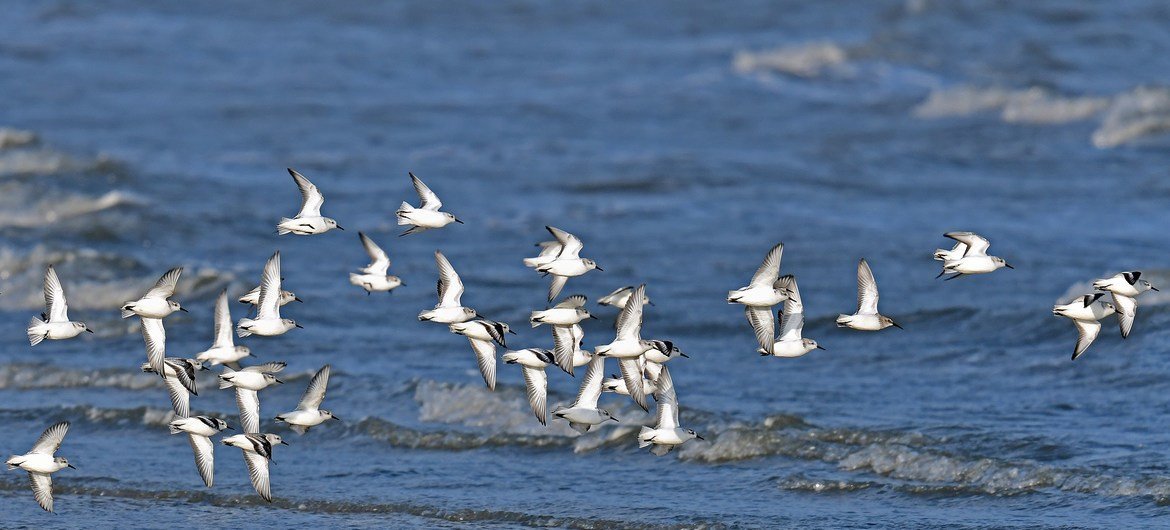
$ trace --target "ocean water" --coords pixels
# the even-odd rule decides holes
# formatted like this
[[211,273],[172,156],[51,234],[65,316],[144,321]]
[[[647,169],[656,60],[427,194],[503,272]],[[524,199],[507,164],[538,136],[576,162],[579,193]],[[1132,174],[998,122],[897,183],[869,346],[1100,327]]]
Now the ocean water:
[[[16,470],[0,475],[0,527],[85,526],[576,527],[1152,527],[1168,525],[1170,436],[1162,422],[1170,410],[1170,292],[1145,296],[1132,337],[1122,341],[1111,321],[1086,355],[1069,362],[1076,331],[1049,308],[1087,290],[1091,279],[1136,268],[1169,289],[1170,153],[1170,10],[1163,2],[736,2],[599,2],[197,3],[28,1],[5,2],[0,22],[0,429],[0,451],[21,452],[54,420],[74,422],[60,452],[80,468],[56,474],[57,516],[42,513]],[[551,347],[551,333],[525,326],[528,310],[544,308],[546,281],[521,265],[550,223],[576,233],[604,269],[572,280],[566,292],[598,297],[619,286],[645,282],[656,305],[646,311],[645,335],[672,339],[693,357],[672,363],[684,423],[705,436],[660,459],[637,449],[633,433],[646,416],[619,397],[602,398],[623,423],[580,437],[558,422],[542,428],[529,413],[518,368],[501,365],[497,392],[484,389],[467,341],[414,316],[434,304],[432,251],[442,249],[468,284],[464,302],[518,330],[512,347]],[[178,297],[192,312],[168,318],[168,354],[191,355],[210,344],[214,296],[225,286],[236,296],[257,284],[263,260],[279,248],[287,286],[306,300],[285,310],[306,327],[282,337],[244,339],[262,361],[287,361],[286,384],[261,393],[265,418],[294,406],[310,375],[325,362],[335,367],[326,406],[343,418],[275,450],[272,505],[254,495],[236,449],[217,449],[215,488],[203,488],[184,438],[167,435],[169,402],[159,380],[136,370],[145,357],[136,322],[118,319],[117,307],[173,266],[186,266]],[[746,283],[768,247],[786,242],[783,272],[798,275],[809,321],[804,332],[828,348],[798,359],[760,358],[740,307],[725,304],[725,292]],[[930,256],[949,230],[978,230],[1017,269],[943,283]],[[89,323],[97,335],[28,347],[23,327],[40,310],[43,267],[57,263],[74,317]],[[328,197],[324,210],[348,230],[307,238],[274,235],[274,223],[297,210],[299,195],[283,169],[291,165],[312,178]],[[399,239],[392,211],[413,194],[406,171],[419,174],[466,224]],[[870,335],[838,330],[832,318],[855,307],[855,261],[868,258],[882,291],[882,310],[907,328]],[[346,281],[347,272],[366,263],[357,229],[383,243],[406,287],[369,297]],[[235,400],[204,371],[193,409],[235,420]],[[592,305],[586,346],[609,342],[614,311]],[[550,404],[572,400],[578,381],[550,370]]]

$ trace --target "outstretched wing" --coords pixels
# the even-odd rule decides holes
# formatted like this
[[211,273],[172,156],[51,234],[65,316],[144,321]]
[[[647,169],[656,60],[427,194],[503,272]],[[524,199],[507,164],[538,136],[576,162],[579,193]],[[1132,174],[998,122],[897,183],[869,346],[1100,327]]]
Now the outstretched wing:
[[771,309],[766,307],[754,307],[748,306],[744,308],[746,316],[753,329],[760,348],[769,354],[773,352],[775,339],[774,330],[775,323],[772,318]]
[[409,174],[416,192],[420,198],[420,209],[437,211],[441,208],[442,204],[437,195],[420,179],[411,172]]
[[50,322],[68,322],[67,309],[67,304],[62,286],[53,266],[49,265],[46,271],[44,283],[44,295],[46,307]]
[[760,267],[753,276],[750,285],[755,286],[770,286],[774,284],[779,276],[779,272],[783,251],[783,243],[778,243],[769,251]]
[[161,376],[165,374],[165,351],[166,335],[164,325],[162,319],[142,317],[141,319],[143,336],[146,349],[147,361],[151,368]]
[[642,284],[632,293],[626,305],[619,314],[616,323],[616,338],[619,340],[639,340],[643,317],[643,311],[645,296],[645,284]]
[[385,275],[390,267],[391,262],[384,250],[380,247],[371,239],[362,232],[359,232],[359,236],[365,250],[371,259],[371,263],[361,270],[367,274]]
[[493,342],[479,340],[474,338],[468,337],[469,342],[476,356],[479,368],[486,385],[489,389],[494,390],[496,383],[496,348]]
[[585,375],[573,406],[575,407],[596,408],[600,396],[602,392],[602,385],[605,378],[605,357],[594,355],[590,361]]
[[1072,358],[1074,361],[1085,352],[1098,335],[1102,326],[1099,321],[1092,321],[1072,320],[1078,329],[1078,340],[1076,344]]
[[175,377],[164,377],[164,381],[176,416],[183,418],[189,417],[190,413],[190,394],[181,382]]
[[553,326],[552,329],[554,341],[554,347],[553,352],[556,365],[568,374],[573,375],[574,371],[573,357],[576,352],[578,347],[578,342],[572,326]]
[[571,308],[584,307],[587,302],[587,297],[579,294],[567,297],[555,306],[555,308]]
[[194,434],[189,434],[189,441],[192,448],[197,468],[206,486],[210,488],[213,484],[214,474],[214,446],[209,437],[202,436]]
[[324,201],[324,197],[317,187],[313,184],[305,177],[291,168],[286,169],[292,177],[298,188],[302,197],[302,203],[300,211],[296,216],[297,218],[308,217],[319,217],[321,207]]
[[1112,297],[1116,311],[1122,337],[1127,338],[1131,331],[1136,314],[1137,305],[1136,298],[1112,293]]
[[272,502],[269,473],[269,459],[255,452],[244,450],[243,453],[249,472],[250,478],[256,492],[267,501]]
[[539,369],[521,366],[526,386],[527,396],[533,412],[542,425],[547,423],[547,375],[543,369]]
[[54,512],[54,505],[52,493],[52,480],[50,474],[44,473],[29,472],[30,484],[36,500],[43,509],[49,512]]
[[330,365],[326,364],[314,374],[307,386],[306,390],[302,396],[297,408],[300,410],[317,410],[320,406],[325,396],[328,383],[331,371]]
[[435,250],[435,259],[439,271],[438,292],[439,303],[437,307],[457,307],[461,306],[461,297],[464,292],[464,285],[459,276],[449,261],[440,251]]
[[214,336],[213,347],[230,348],[234,346],[233,333],[233,324],[232,324],[226,288],[224,289],[217,299],[214,318]]
[[643,380],[643,372],[639,358],[623,358],[619,360],[619,367],[621,372],[622,378],[625,383],[630,396],[643,410],[648,410],[645,393],[645,388]]
[[661,373],[657,381],[657,389],[655,393],[655,399],[657,403],[657,429],[673,429],[679,427],[677,397],[671,376],[669,370],[663,365]]
[[558,255],[558,259],[569,259],[578,258],[579,254],[583,247],[582,241],[576,236],[563,230],[550,226],[546,226],[546,228],[562,246]]
[[865,259],[860,259],[857,270],[858,292],[858,307],[857,314],[867,314],[871,315],[878,314],[878,303],[879,297],[877,285],[869,265]]
[[166,299],[173,296],[180,276],[183,271],[183,267],[177,267],[171,269],[164,273],[156,283],[142,298],[149,298]]
[[53,456],[60,446],[71,424],[67,421],[63,421],[52,425],[46,429],[38,439],[30,451],[32,453]]
[[268,260],[263,270],[257,306],[257,320],[272,319],[279,319],[279,306],[281,287],[281,267],[280,252],[276,251]]
[[258,433],[260,427],[258,395],[256,391],[238,387],[236,387],[236,399],[239,411],[241,427],[244,433]]
[[964,231],[960,232],[947,232],[944,236],[966,245],[966,249],[963,255],[965,257],[978,257],[985,256],[990,244],[988,240],[973,232]]

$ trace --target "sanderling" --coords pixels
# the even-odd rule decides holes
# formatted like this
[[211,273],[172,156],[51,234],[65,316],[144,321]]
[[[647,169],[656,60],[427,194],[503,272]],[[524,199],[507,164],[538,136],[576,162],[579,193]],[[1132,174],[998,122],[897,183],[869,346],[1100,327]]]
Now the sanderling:
[[772,336],[774,332],[774,324],[771,317],[771,308],[786,299],[786,292],[778,285],[779,271],[784,250],[783,243],[779,243],[770,249],[764,260],[753,276],[748,286],[727,293],[727,302],[745,305],[745,314],[748,321],[752,324],[756,336]]
[[1083,354],[1099,334],[1101,327],[1100,320],[1115,313],[1115,306],[1100,299],[1105,295],[1101,293],[1093,293],[1078,297],[1068,304],[1054,306],[1053,314],[1071,319],[1077,328],[1078,332],[1078,339],[1072,357],[1074,361]]
[[278,373],[284,369],[286,364],[282,362],[271,362],[265,364],[247,367],[237,371],[225,366],[219,377],[219,389],[235,387],[237,404],[239,409],[241,429],[246,433],[258,433],[260,426],[259,402],[257,392],[271,385],[283,383],[274,374]]
[[214,321],[214,339],[210,348],[197,354],[195,359],[208,363],[213,366],[225,364],[235,369],[239,368],[238,362],[251,354],[249,347],[234,344],[232,324],[226,289],[220,293],[216,303]]
[[302,196],[301,208],[294,218],[282,218],[277,225],[277,234],[282,235],[291,233],[297,235],[310,235],[324,233],[335,228],[340,230],[344,230],[334,219],[322,216],[320,211],[325,199],[319,189],[305,177],[291,168],[286,168],[296,184]]
[[800,357],[815,349],[824,349],[815,340],[801,337],[804,323],[803,305],[795,277],[788,275],[781,278],[780,282],[787,291],[788,297],[782,310],[778,312],[777,317],[781,323],[781,329],[778,337],[756,336],[761,346],[758,351],[762,356],[790,357]]
[[147,364],[151,369],[151,371],[158,374],[165,379],[164,361],[166,352],[166,336],[164,324],[162,319],[141,317],[142,333],[146,350]]
[[439,278],[437,287],[439,302],[433,309],[420,312],[418,316],[418,320],[450,324],[468,321],[478,316],[474,309],[462,306],[461,297],[464,292],[464,284],[450,262],[440,251],[436,250],[434,255],[439,273]]
[[192,417],[182,417],[169,422],[170,434],[177,434],[181,432],[187,433],[199,474],[207,487],[212,487],[214,479],[214,446],[209,437],[217,434],[226,429],[232,429],[223,420],[206,416],[196,416]]
[[[195,375],[197,371],[207,370],[202,362],[194,359],[174,358],[165,358],[163,363],[164,369],[163,379],[167,387],[175,414],[182,419],[190,416],[190,395],[198,395]],[[143,363],[142,372],[157,373],[150,363]]]
[[658,380],[657,389],[654,395],[657,403],[657,410],[655,427],[643,426],[638,434],[639,448],[643,448],[652,445],[651,453],[660,456],[667,454],[677,446],[696,438],[700,440],[705,440],[693,430],[679,427],[679,410],[676,392],[668,369],[664,366]]
[[507,364],[519,364],[522,369],[528,399],[533,412],[542,425],[547,425],[547,375],[544,369],[551,364],[555,364],[552,352],[546,349],[538,348],[528,348],[522,350],[506,351],[502,358]]
[[[629,297],[635,289],[635,286],[625,286],[615,290],[597,300],[599,305],[616,307],[618,309],[623,309],[628,301]],[[642,302],[647,305],[655,305],[647,298]]]
[[[254,306],[259,303],[260,289],[259,285],[238,298],[238,302]],[[279,306],[283,306],[295,301],[299,303],[304,303],[294,292],[282,289],[280,292],[279,302]]]
[[860,259],[857,271],[858,297],[858,305],[856,313],[852,315],[840,314],[836,321],[838,327],[848,327],[852,329],[866,331],[878,331],[891,326],[904,329],[889,317],[878,314],[879,295],[877,285],[870,268],[865,259]]
[[530,323],[534,329],[543,323],[555,326],[569,326],[577,324],[588,318],[595,318],[584,307],[587,300],[584,295],[571,295],[550,309],[531,311],[530,316]]
[[401,226],[406,225],[413,225],[408,229],[399,236],[417,233],[430,229],[442,228],[453,222],[463,224],[463,222],[450,213],[440,211],[442,204],[437,195],[416,176],[412,173],[408,173],[412,180],[413,185],[420,198],[420,206],[416,208],[410,205],[407,201],[403,201],[396,212],[397,224]]
[[1149,281],[1140,279],[1142,273],[1138,271],[1130,271],[1120,273],[1109,278],[1097,280],[1092,284],[1095,289],[1110,292],[1113,299],[1113,304],[1117,313],[1122,337],[1127,338],[1130,333],[1136,315],[1137,303],[1136,297],[1142,293],[1150,290],[1159,291]]
[[537,256],[523,259],[524,266],[534,269],[551,262],[556,259],[562,248],[561,242],[555,241],[546,241],[540,242],[535,245],[541,249]]
[[570,233],[551,226],[545,227],[556,239],[562,246],[555,259],[537,267],[536,270],[541,273],[552,277],[548,294],[549,303],[558,296],[569,278],[582,275],[593,269],[605,271],[592,260],[578,257],[584,245],[578,237]]
[[253,318],[242,318],[237,322],[236,330],[239,337],[244,337],[255,334],[261,336],[274,336],[283,334],[295,327],[302,328],[294,320],[280,317],[279,306],[281,279],[280,251],[276,251],[267,262],[263,271],[257,308],[257,315]]
[[31,346],[36,346],[45,339],[56,340],[73,338],[83,332],[93,333],[84,322],[71,322],[68,317],[68,307],[63,288],[53,266],[49,265],[46,270],[44,282],[44,296],[47,310],[38,317],[32,318],[27,329],[27,336]]
[[506,348],[505,333],[515,334],[506,323],[483,319],[449,324],[450,332],[467,337],[472,348],[476,355],[479,368],[485,382],[489,389],[494,390],[496,382],[496,344]]
[[46,511],[53,512],[54,505],[51,474],[66,467],[77,469],[63,457],[54,457],[55,453],[59,448],[68,430],[70,423],[66,421],[62,421],[51,426],[44,431],[29,452],[23,455],[13,455],[6,462],[9,470],[20,468],[28,472],[34,496],[39,505]]
[[642,373],[640,361],[644,353],[653,346],[640,337],[645,296],[645,284],[641,284],[632,294],[629,301],[618,316],[614,341],[605,345],[600,345],[595,348],[595,354],[604,357],[614,357],[619,359],[619,368],[630,392],[630,396],[643,410],[648,410],[645,394],[641,383]]
[[296,410],[275,416],[275,420],[288,423],[293,431],[302,435],[309,431],[311,427],[319,425],[327,420],[332,419],[342,421],[330,411],[319,408],[325,396],[331,371],[330,365],[327,364],[317,371],[308,383],[307,387],[298,404]]
[[[986,252],[991,243],[985,238],[972,232],[949,232],[943,235],[956,241],[963,245],[962,253],[959,258],[954,258],[954,253],[960,249],[958,245],[949,253],[944,255],[943,267],[938,277],[954,273],[945,280],[951,280],[960,276],[989,273],[1004,267],[1014,268],[1003,259],[999,257],[986,255]],[[935,257],[939,256],[938,250]]]
[[270,485],[269,468],[273,446],[277,444],[289,445],[280,436],[273,434],[248,433],[236,435],[222,439],[223,444],[240,448],[249,469],[250,479],[256,492],[267,501],[272,502]]
[[136,315],[146,318],[154,318],[159,319],[164,318],[176,311],[188,312],[178,302],[169,299],[174,295],[176,285],[183,270],[182,266],[168,270],[145,295],[138,300],[125,302],[121,308],[121,317],[126,318]]
[[582,434],[586,433],[592,426],[597,425],[609,420],[618,421],[608,410],[598,408],[597,404],[602,391],[602,384],[604,377],[604,369],[605,357],[593,357],[590,362],[575,401],[568,407],[559,407],[551,411],[553,415],[568,421],[570,427]]
[[369,294],[375,291],[384,292],[389,292],[402,285],[402,281],[399,277],[387,274],[391,262],[384,250],[362,232],[357,233],[364,247],[372,262],[361,269],[359,273],[349,273],[350,284],[361,287]]
[[578,324],[567,326],[553,326],[554,350],[554,359],[557,366],[570,375],[574,375],[574,368],[588,364],[593,357],[591,352],[582,349],[584,333],[583,328]]
[[689,356],[680,349],[672,341],[666,340],[648,340],[649,347],[644,354],[646,361],[657,364],[662,364],[679,357],[689,358]]

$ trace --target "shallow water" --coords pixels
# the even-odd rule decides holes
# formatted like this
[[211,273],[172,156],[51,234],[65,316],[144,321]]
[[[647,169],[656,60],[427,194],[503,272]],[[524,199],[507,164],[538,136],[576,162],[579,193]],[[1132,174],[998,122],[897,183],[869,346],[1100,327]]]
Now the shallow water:
[[[1062,2],[909,2],[682,4],[410,3],[381,5],[286,2],[280,5],[18,2],[0,22],[0,196],[0,451],[25,451],[43,427],[61,418],[74,422],[61,452],[80,468],[57,474],[57,524],[126,527],[253,525],[563,527],[645,526],[1160,526],[1170,495],[1163,417],[1169,408],[1170,293],[1145,297],[1132,337],[1122,342],[1111,322],[1084,358],[1069,362],[1076,331],[1049,312],[1052,303],[1082,293],[1091,278],[1135,268],[1170,286],[1165,236],[1170,95],[1160,75],[1170,69],[1170,11],[1159,1],[1071,6]],[[636,450],[635,425],[645,417],[620,398],[605,397],[623,423],[579,438],[560,422],[543,428],[528,413],[519,370],[501,365],[497,392],[484,390],[466,340],[414,318],[434,302],[432,250],[442,249],[465,279],[467,304],[518,329],[513,347],[552,347],[548,330],[525,327],[528,310],[544,307],[545,280],[520,265],[551,223],[578,234],[604,269],[570,281],[567,291],[597,298],[618,286],[645,282],[656,305],[646,312],[646,336],[671,338],[693,357],[672,366],[685,423],[707,437],[661,459]],[[276,449],[271,506],[255,497],[235,449],[219,448],[215,488],[202,488],[185,439],[167,435],[168,398],[157,380],[136,371],[144,352],[135,322],[119,320],[116,308],[174,265],[186,266],[178,298],[193,312],[168,318],[169,353],[196,353],[210,342],[213,298],[225,286],[237,295],[256,285],[263,259],[280,248],[287,286],[307,301],[286,308],[306,328],[275,339],[244,339],[262,361],[287,360],[286,385],[262,392],[264,417],[294,406],[311,373],[327,361],[335,367],[326,405],[344,419]],[[798,275],[809,321],[804,331],[829,349],[795,360],[761,359],[740,309],[723,303],[726,290],[743,285],[774,241],[787,243],[783,271]],[[955,228],[983,232],[1017,270],[942,284],[929,254]],[[57,263],[74,316],[98,330],[92,337],[28,347],[23,327],[41,305],[40,278],[47,263]],[[325,210],[349,230],[310,238],[276,237],[272,226],[298,205],[285,166],[298,167],[328,195]],[[420,174],[466,224],[399,240],[392,210],[412,195],[407,170]],[[874,335],[837,330],[832,317],[853,307],[856,259],[869,259],[883,293],[882,309],[907,328]],[[344,274],[366,263],[357,229],[383,243],[407,285],[391,295],[365,296]],[[5,528],[46,522],[18,471],[0,475]],[[234,399],[204,373],[193,409],[234,419]],[[597,307],[585,343],[608,342],[614,312]],[[577,382],[551,373],[550,403],[572,400]]]

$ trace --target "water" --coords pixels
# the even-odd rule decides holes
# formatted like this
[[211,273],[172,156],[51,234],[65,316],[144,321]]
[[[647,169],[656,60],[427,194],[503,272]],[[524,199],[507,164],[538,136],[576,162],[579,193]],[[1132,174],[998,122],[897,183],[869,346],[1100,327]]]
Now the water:
[[[1081,293],[1090,279],[1137,267],[1170,287],[1166,248],[1170,114],[1168,9],[1157,1],[1085,4],[913,1],[905,3],[575,3],[215,4],[8,2],[0,24],[0,237],[0,421],[4,451],[24,451],[43,427],[62,418],[74,424],[61,452],[80,468],[57,474],[59,525],[129,527],[250,525],[568,527],[711,525],[752,526],[1160,526],[1170,498],[1165,417],[1170,389],[1170,295],[1147,297],[1131,338],[1121,341],[1112,322],[1085,356],[1071,364],[1074,328],[1049,314],[1051,303]],[[661,459],[637,450],[632,434],[641,417],[622,399],[605,398],[624,423],[578,438],[561,423],[541,428],[529,414],[518,369],[501,365],[498,392],[484,390],[466,340],[414,319],[434,302],[432,250],[442,249],[465,278],[468,304],[519,329],[514,346],[552,346],[549,331],[524,327],[528,310],[542,307],[546,282],[519,264],[552,223],[578,234],[605,271],[573,279],[567,291],[597,297],[619,286],[646,281],[656,305],[647,312],[646,335],[671,338],[693,356],[673,366],[684,422],[708,438]],[[288,361],[286,385],[263,392],[265,418],[293,406],[312,372],[327,361],[335,367],[327,405],[344,419],[276,449],[272,506],[254,496],[236,450],[219,448],[214,489],[202,488],[185,440],[167,434],[168,399],[158,380],[136,372],[144,352],[135,322],[118,320],[116,307],[173,265],[187,266],[178,297],[193,312],[168,319],[169,352],[190,355],[210,343],[213,297],[225,286],[238,295],[256,284],[263,260],[280,248],[287,285],[307,301],[286,311],[306,327],[281,338],[244,340],[262,360]],[[797,360],[760,359],[740,308],[723,303],[724,292],[745,283],[770,245],[787,243],[783,271],[798,274],[810,321],[804,331],[830,349]],[[57,263],[75,315],[98,335],[29,348],[22,329],[41,304],[40,277],[46,263]],[[1016,270],[942,284],[929,254],[955,228],[985,233]],[[392,210],[411,193],[407,170],[420,174],[467,224],[399,240]],[[349,230],[310,238],[275,237],[273,224],[296,210],[298,197],[285,166],[304,171],[328,196],[325,210]],[[907,328],[862,335],[837,330],[831,319],[854,306],[854,267],[868,257],[883,292],[882,308]],[[357,229],[383,243],[407,285],[391,295],[368,296],[346,282],[346,272],[366,263]],[[5,528],[46,522],[18,471],[0,475]],[[204,373],[193,409],[234,418],[234,399]],[[613,313],[600,308],[585,337],[589,346],[608,340]],[[576,381],[552,373],[550,402],[571,400]]]

